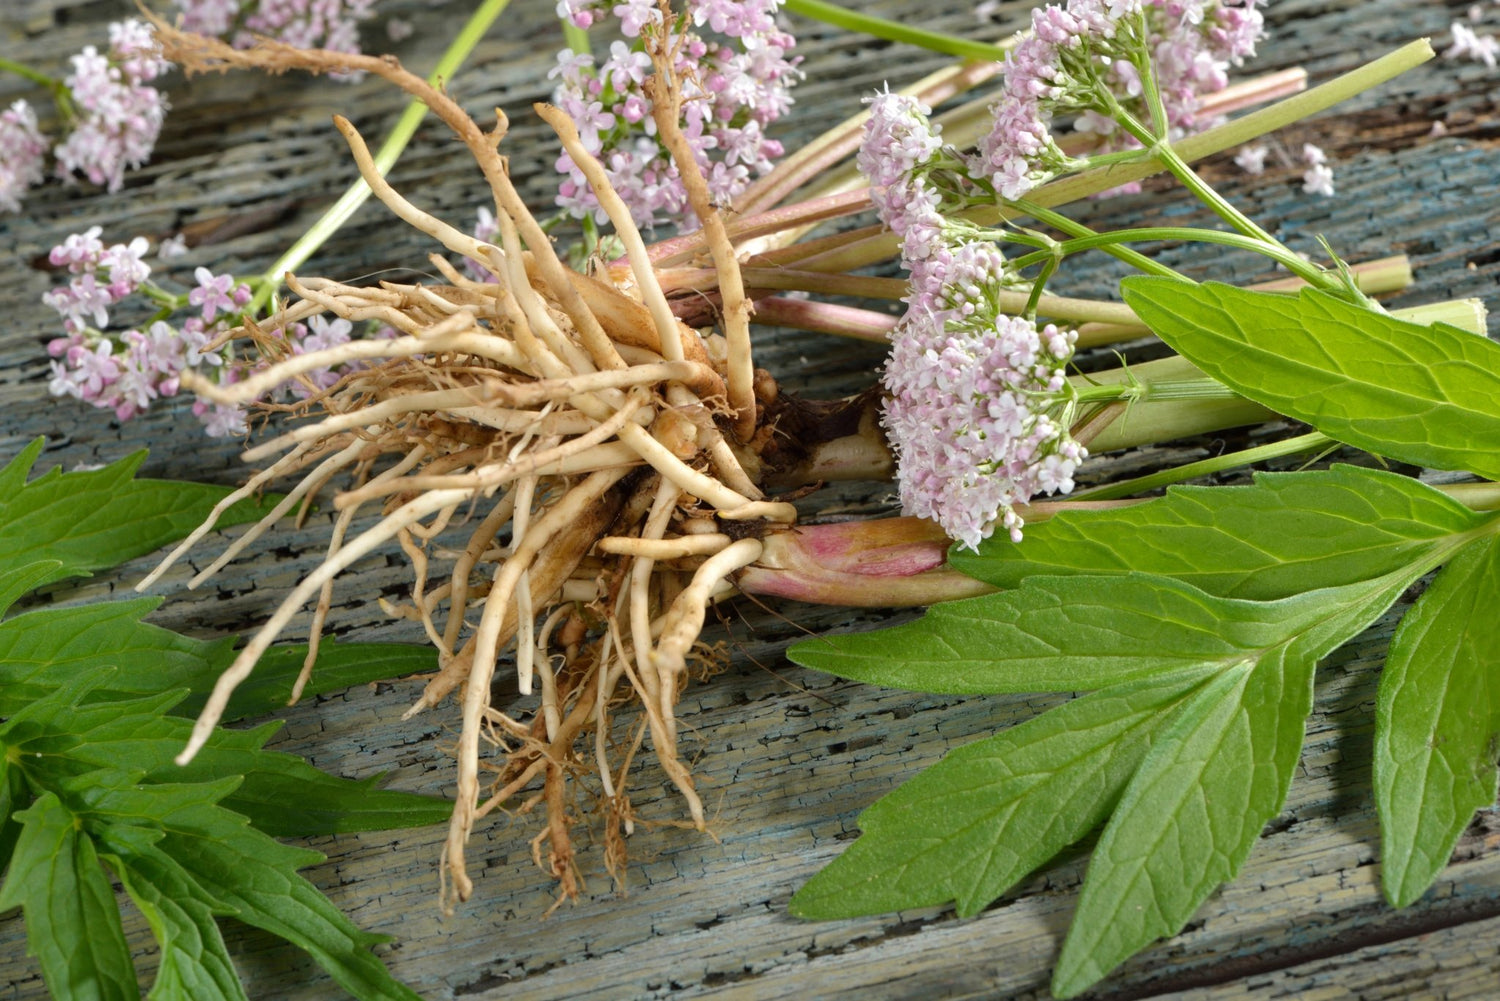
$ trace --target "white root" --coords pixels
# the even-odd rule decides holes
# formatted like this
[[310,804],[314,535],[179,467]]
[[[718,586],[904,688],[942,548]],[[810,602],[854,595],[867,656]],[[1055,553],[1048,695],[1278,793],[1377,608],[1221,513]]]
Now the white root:
[[758,559],[763,547],[758,539],[742,539],[733,543],[705,562],[695,573],[691,583],[677,596],[667,615],[661,638],[651,658],[662,681],[659,696],[663,703],[663,714],[671,738],[675,740],[675,720],[670,714],[671,701],[675,701],[676,679],[685,671],[688,651],[701,633],[710,596],[716,587],[731,574]]
[[266,484],[296,467],[315,448],[311,442],[299,446],[276,463],[264,470],[255,474],[244,486],[230,493],[214,506],[203,522],[176,547],[141,581],[135,586],[135,590],[142,591],[151,586],[158,579],[217,524],[218,520],[229,507],[252,496]]
[[487,264],[486,250],[493,252],[494,248],[452,227],[409,203],[387,183],[374,163],[369,151],[358,131],[347,119],[336,115],[332,121],[347,142],[361,174],[377,198],[395,214],[417,229],[432,236],[450,250],[470,258],[481,264]]
[[614,190],[602,165],[585,147],[572,120],[560,109],[550,105],[537,103],[533,108],[558,134],[566,151],[585,176],[598,201],[613,225],[617,236],[625,246],[632,273],[656,327],[663,357],[669,360],[681,360],[684,356],[679,324],[657,279],[644,242],[627,206]]
[[[453,332],[427,338],[405,337],[382,341],[353,341],[331,348],[294,356],[236,383],[224,386],[189,371],[183,372],[183,386],[209,401],[225,404],[244,404],[254,401],[295,376],[319,368],[342,366],[355,361],[404,357],[448,351],[485,358],[516,368],[524,368],[524,359],[509,343],[486,332],[466,333]],[[472,314],[453,317],[475,327]]]
[[367,442],[357,439],[342,450],[325,460],[311,473],[305,477],[259,521],[235,540],[207,567],[192,578],[187,585],[189,590],[195,589],[209,579],[246,547],[257,539],[306,495],[310,495],[312,487],[355,461],[368,446]]
[[[294,683],[287,704],[294,705],[299,701],[312,673],[319,650],[323,628],[332,603],[333,579],[323,584],[308,633],[308,648],[303,665]],[[337,553],[358,510],[356,505],[340,511],[332,530],[324,562]],[[377,481],[400,478],[416,466],[427,453],[426,445],[418,444],[398,463],[377,476]]]
[[522,545],[497,570],[475,637],[475,651],[463,703],[463,720],[457,751],[457,787],[454,812],[447,841],[448,872],[457,898],[466,900],[472,891],[472,882],[467,875],[463,851],[478,804],[478,769],[480,724],[489,699],[489,689],[498,653],[498,640],[510,599],[525,568],[553,535],[580,517],[587,506],[594,503],[623,475],[623,471],[603,471],[593,474],[558,501],[526,532]]
[[244,461],[255,462],[293,445],[329,437],[350,429],[374,426],[389,419],[410,413],[450,411],[465,407],[481,407],[491,399],[482,386],[462,389],[404,393],[352,412],[338,414],[313,424],[303,426],[247,450],[240,456]]
[[716,553],[731,543],[730,536],[716,533],[685,537],[670,540],[612,536],[599,539],[595,547],[601,552],[610,554],[635,556],[654,561],[671,560]]
[[361,535],[308,575],[281,604],[273,615],[219,678],[195,724],[186,747],[174,760],[181,766],[189,763],[210,737],[236,687],[249,676],[259,658],[290,622],[297,612],[323,585],[348,566],[391,539],[403,528],[452,504],[462,503],[469,491],[433,491],[416,498]]
[[338,505],[359,503],[376,496],[414,489],[453,489],[490,490],[524,476],[552,476],[591,472],[601,468],[639,464],[635,453],[623,445],[611,448],[604,443],[619,432],[643,401],[632,399],[606,421],[587,432],[554,447],[479,467],[465,474],[408,477],[399,482],[374,482],[339,496]]
[[[358,67],[394,80],[424,100],[466,142],[492,189],[499,229],[498,246],[473,239],[408,202],[380,177],[359,133],[343,118],[336,122],[370,188],[398,217],[490,271],[498,283],[475,283],[441,257],[432,262],[448,285],[381,283],[375,288],[289,275],[286,283],[303,300],[280,310],[271,321],[282,327],[319,313],[389,324],[399,335],[291,356],[270,328],[245,331],[273,362],[239,383],[219,387],[188,376],[184,385],[219,403],[246,403],[318,368],[370,363],[289,410],[300,416],[320,407],[319,418],[244,453],[248,462],[281,457],[235,496],[246,496],[280,474],[305,474],[276,511],[198,576],[203,579],[336,473],[347,470],[353,486],[333,499],[338,514],[324,561],[289,594],[216,684],[179,762],[196,754],[255,661],[315,595],[314,631],[322,631],[336,576],[378,547],[397,539],[414,568],[413,605],[391,610],[420,622],[442,655],[411,715],[462,688],[457,760],[457,802],[443,852],[446,883],[460,900],[473,891],[462,852],[475,820],[521,795],[520,809],[544,803],[548,824],[534,851],[570,894],[577,886],[563,781],[591,756],[608,804],[606,859],[613,873],[632,817],[624,781],[645,732],[698,829],[706,825],[703,805],[677,747],[676,702],[708,604],[735,591],[729,579],[762,551],[753,524],[731,532],[726,520],[793,523],[793,505],[767,500],[759,486],[758,419],[748,341],[749,309],[725,227],[700,191],[693,198],[721,276],[729,363],[711,357],[702,339],[673,316],[639,233],[599,164],[580,149],[575,127],[554,109],[542,109],[592,183],[626,245],[639,302],[599,278],[570,273],[518,196],[496,147],[505,122],[485,133],[448,97],[390,62],[349,56]],[[488,704],[498,658],[513,637],[520,691],[540,690],[537,716],[525,724]],[[610,713],[626,697],[640,698],[644,714],[622,759],[610,762]],[[460,551],[438,534],[483,505],[485,510]],[[349,541],[356,512],[373,499],[387,505],[378,522]],[[506,758],[492,787],[480,793],[485,741]],[[209,528],[206,524],[141,586],[148,585]],[[218,60],[254,60],[254,54],[214,48]],[[453,561],[448,579],[428,573],[437,560]],[[278,60],[317,60],[277,49]],[[398,460],[372,477],[382,455]],[[316,652],[316,635],[297,692]]]

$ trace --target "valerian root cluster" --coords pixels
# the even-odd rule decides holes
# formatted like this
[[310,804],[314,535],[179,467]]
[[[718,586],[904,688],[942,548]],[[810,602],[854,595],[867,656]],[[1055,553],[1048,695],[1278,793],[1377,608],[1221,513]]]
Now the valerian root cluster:
[[[446,284],[358,287],[324,279],[286,277],[299,301],[234,333],[254,341],[270,361],[259,373],[226,387],[192,379],[187,387],[215,402],[244,403],[317,368],[361,362],[357,369],[298,409],[309,419],[246,454],[264,467],[227,504],[286,477],[300,478],[277,508],[193,581],[204,579],[293,506],[335,480],[346,484],[333,498],[337,516],[325,559],[284,601],[220,679],[180,760],[192,758],[257,660],[304,606],[316,602],[309,668],[338,573],[392,539],[409,555],[415,577],[409,613],[440,652],[440,665],[408,716],[462,693],[456,805],[444,854],[453,897],[470,896],[463,847],[475,821],[500,806],[543,804],[546,816],[536,855],[569,895],[578,890],[566,783],[579,770],[598,774],[612,862],[631,817],[625,777],[644,738],[683,799],[694,826],[705,828],[704,808],[679,751],[675,711],[709,604],[732,590],[731,577],[761,556],[765,537],[794,523],[794,507],[764,496],[775,384],[750,364],[748,310],[732,248],[676,127],[675,80],[659,76],[659,126],[689,183],[721,282],[725,334],[700,334],[673,316],[638,231],[569,120],[554,108],[538,108],[586,174],[627,249],[629,269],[594,278],[568,269],[516,192],[497,147],[507,123],[483,131],[450,97],[401,68],[394,59],[300,50],[267,41],[243,52],[156,22],[168,56],[191,72],[241,67],[374,72],[424,100],[464,142],[491,186],[499,229],[498,246],[475,240],[421,210],[384,182],[352,124],[336,121],[374,195],[406,222],[487,270],[494,281],[476,283],[433,254]],[[297,355],[281,349],[280,328],[325,313],[390,326],[395,335]],[[540,701],[534,719],[523,722],[490,705],[492,675],[512,646],[520,690]],[[472,528],[448,570],[436,573],[434,536],[460,525]],[[626,702],[642,707],[633,734],[612,735],[611,720]],[[355,515],[378,506],[382,519],[351,538]],[[211,522],[183,543],[142,586],[149,584],[209,529]]]

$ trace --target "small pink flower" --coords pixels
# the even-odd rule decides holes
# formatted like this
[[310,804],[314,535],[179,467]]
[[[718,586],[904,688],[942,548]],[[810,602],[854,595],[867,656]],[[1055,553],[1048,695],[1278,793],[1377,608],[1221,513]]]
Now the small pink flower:
[[1313,164],[1303,173],[1303,192],[1317,194],[1327,197],[1332,197],[1335,193],[1332,169],[1323,164]]
[[898,459],[898,488],[905,513],[934,519],[955,539],[973,548],[999,526],[1019,542],[1023,520],[1015,509],[1037,494],[1070,492],[1073,473],[1087,452],[1069,437],[1064,419],[1069,399],[1065,371],[1077,334],[1000,313],[997,295],[1006,278],[1003,259],[992,243],[965,240],[953,247],[919,290],[915,271],[909,309],[892,335],[892,351],[882,380],[890,395],[882,417]]
[[1265,161],[1269,153],[1269,148],[1264,145],[1249,145],[1241,148],[1234,157],[1234,162],[1247,173],[1254,175],[1261,174],[1265,168]]
[[34,111],[25,100],[17,100],[8,108],[0,112],[0,211],[19,211],[21,198],[29,187],[41,183],[45,175],[44,167],[48,144],[40,132]]
[[[718,202],[729,203],[747,187],[753,177],[769,171],[782,146],[764,137],[764,128],[791,107],[790,89],[800,75],[789,53],[795,41],[775,24],[780,0],[687,0],[683,8],[691,27],[680,32],[680,22],[667,26],[669,47],[678,55],[677,71],[686,86],[682,128]],[[548,76],[559,81],[552,102],[578,122],[585,146],[604,164],[611,183],[640,226],[667,219],[684,228],[694,225],[679,177],[656,133],[650,102],[640,87],[650,70],[650,57],[625,41],[615,39],[605,62],[596,68],[592,57],[563,51]],[[587,27],[612,18],[626,38],[636,38],[648,25],[661,24],[656,0],[560,0],[557,16]],[[559,186],[557,204],[574,216],[604,218],[584,178],[569,157],[559,157],[558,170],[567,177]],[[714,31],[722,40],[701,37],[695,29]]]
[[196,268],[194,274],[200,286],[189,291],[188,298],[190,304],[201,307],[203,322],[208,323],[213,322],[219,311],[232,312],[235,305],[230,294],[234,284],[233,276],[228,274],[215,276],[205,266]]

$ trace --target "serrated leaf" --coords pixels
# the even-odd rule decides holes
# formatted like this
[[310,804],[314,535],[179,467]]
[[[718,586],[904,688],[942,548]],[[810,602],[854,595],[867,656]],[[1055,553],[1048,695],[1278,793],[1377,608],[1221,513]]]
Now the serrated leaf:
[[1376,577],[1459,544],[1455,538],[1495,519],[1495,514],[1475,512],[1435,489],[1407,476],[1338,464],[1329,470],[1256,474],[1253,486],[1212,487],[1172,486],[1163,497],[1123,507],[1069,511],[1027,525],[1025,540],[1019,545],[997,535],[983,542],[977,554],[956,546],[949,554],[949,563],[963,573],[1005,589],[1037,574],[1111,574],[1135,571],[1173,576],[1218,596],[1267,600]]
[[205,893],[175,862],[156,847],[160,832],[150,839],[126,839],[125,832],[115,829],[102,836],[100,841],[131,844],[130,854],[110,856],[109,860],[133,902],[146,918],[160,949],[158,969],[147,1001],[248,1001],[216,923],[214,908],[204,901]]
[[1353,304],[1328,293],[1304,288],[1297,297],[1244,290],[1216,283],[1195,284],[1167,278],[1134,275],[1120,283],[1126,303],[1175,351],[1238,393],[1277,412],[1305,422],[1334,439],[1394,459],[1428,467],[1465,470],[1493,479],[1500,475],[1500,344],[1448,325],[1418,325]]
[[[26,907],[29,934],[56,997],[139,997],[112,890],[99,862],[95,839],[162,941],[163,955],[152,999],[244,999],[214,917],[231,916],[274,932],[307,950],[357,997],[410,1000],[417,997],[394,980],[368,947],[379,939],[356,928],[295,871],[322,858],[316,853],[286,847],[249,825],[248,815],[275,833],[299,834],[407,826],[446,818],[448,803],[327,776],[297,757],[263,750],[275,725],[247,731],[218,730],[191,766],[179,769],[171,760],[185,743],[192,724],[173,715],[193,684],[206,691],[232,656],[230,640],[204,644],[142,622],[158,599],[28,612],[0,623],[0,859],[13,861],[0,900]],[[141,456],[92,473],[50,473],[27,485],[24,480],[41,447],[38,442],[0,472],[0,610],[33,586],[112,564],[187,533],[225,493],[219,488],[131,480]],[[315,676],[314,691],[431,666],[406,647],[352,644],[330,649],[331,670]],[[272,657],[300,668],[305,649]],[[260,712],[267,687],[258,702],[253,694],[238,707]],[[232,519],[259,512],[244,504]]]
[[97,675],[102,667],[116,668],[93,694],[98,699],[129,697],[183,686],[216,671],[232,657],[230,640],[207,642],[191,639],[143,622],[142,617],[159,605],[161,598],[152,597],[67,608],[33,610],[0,622],[0,716],[10,716],[79,676]]
[[247,730],[217,730],[191,763],[181,767],[173,760],[189,738],[192,722],[170,714],[185,693],[178,691],[128,700],[79,704],[94,684],[109,685],[108,673],[92,675],[24,708],[0,728],[0,739],[25,757],[37,781],[54,782],[107,768],[131,770],[147,782],[193,783],[235,778],[238,784],[222,805],[248,817],[259,829],[272,836],[289,837],[423,826],[446,821],[452,805],[444,799],[378,788],[376,778],[357,782],[319,771],[300,757],[262,749],[266,741],[280,728],[278,723]]
[[1449,860],[1457,840],[1477,810],[1495,804],[1497,792],[1497,745],[1500,741],[1500,633],[1493,610],[1500,601],[1500,544],[1493,537],[1467,547],[1441,572],[1401,622],[1392,643],[1378,693],[1374,758],[1374,787],[1382,834],[1382,881],[1385,894],[1394,906],[1404,906],[1420,898]]
[[959,748],[864,811],[857,820],[863,835],[794,895],[788,908],[795,917],[826,920],[955,902],[960,917],[976,914],[1020,879],[1102,823],[1150,745],[1153,730],[1212,673],[1202,669],[1120,685],[1076,699],[986,739]]
[[305,950],[347,990],[362,1001],[419,1001],[418,996],[395,980],[369,948],[386,939],[359,930],[311,884],[295,873],[300,869],[323,860],[322,854],[281,844],[250,826],[245,818],[213,802],[191,800],[194,791],[221,783],[201,783],[189,786],[158,784],[132,787],[96,782],[72,784],[80,812],[94,822],[115,825],[154,824],[165,832],[158,845],[219,908],[227,908],[237,920],[273,933]]
[[[61,565],[43,580],[43,584],[113,566],[181,538],[198,526],[214,505],[231,491],[213,485],[133,478],[147,454],[143,450],[98,470],[65,473],[57,467],[26,484],[25,480],[45,444],[38,438],[0,471],[0,570],[11,569],[43,559],[57,559]],[[260,501],[244,501],[231,506],[218,521],[221,527],[258,519],[270,510]]]
[[75,816],[49,791],[16,816],[23,826],[4,885],[0,887],[0,912],[18,905],[24,909],[29,953],[39,960],[44,980],[53,996],[75,1001],[138,1001],[139,991],[110,882],[101,867],[92,840],[78,831]]
[[1424,569],[1418,566],[1372,581],[1263,604],[1324,610],[1288,630],[1283,640],[1224,670],[1180,708],[1146,754],[1095,847],[1072,925],[1054,970],[1052,992],[1059,998],[1071,997],[1095,983],[1124,960],[1160,937],[1176,934],[1219,884],[1235,876],[1256,842],[1264,825],[1280,810],[1297,765],[1312,701],[1312,681],[1317,661],[1374,621]]
[[[143,617],[159,605],[161,598],[148,597],[72,608],[34,610],[0,622],[0,716],[11,715],[75,677],[107,665],[118,668],[94,693],[95,700],[124,698],[178,688],[192,690],[177,711],[195,716],[219,675],[233,658],[233,640],[198,641],[143,622]],[[436,655],[429,647],[391,643],[324,643],[304,698],[361,684],[434,669]],[[226,721],[282,709],[307,652],[304,644],[271,647],[253,677],[236,693],[225,716]]]
[[0,572],[0,618],[17,599],[40,585],[62,567],[62,562],[58,560],[40,560]]
[[[399,643],[341,643],[326,639],[321,642],[315,667],[301,697],[306,699],[379,681],[393,680],[415,674],[434,672],[438,667],[436,650],[431,646]],[[286,707],[307,652],[306,644],[286,644],[272,647],[259,659],[254,673],[236,688],[222,717],[227,721],[280,711]],[[216,665],[211,675],[188,681],[193,693],[179,708],[179,712],[195,715],[203,704],[222,666]]]
[[935,605],[917,622],[867,633],[822,637],[797,643],[786,654],[796,663],[844,677],[898,688],[943,693],[1000,693],[1092,690],[1191,666],[1235,663],[1307,629],[1343,609],[1342,603],[1371,586],[1367,582],[1266,603],[1218,598],[1172,578],[1130,573],[1109,577],[1032,577],[1015,590]]
[[0,874],[4,873],[12,857],[15,845],[20,833],[20,822],[15,819],[14,814],[27,807],[32,800],[23,775],[19,768],[12,764],[6,756],[0,754]]

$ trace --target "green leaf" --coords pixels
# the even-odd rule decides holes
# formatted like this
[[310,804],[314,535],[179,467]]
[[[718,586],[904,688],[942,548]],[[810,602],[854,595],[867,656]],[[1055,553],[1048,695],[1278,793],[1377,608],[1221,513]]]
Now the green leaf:
[[1054,970],[1052,991],[1059,999],[1073,996],[1103,977],[1119,963],[1160,936],[1176,934],[1218,884],[1233,877],[1257,839],[1264,823],[1280,809],[1300,750],[1305,716],[1310,711],[1312,662],[1290,665],[1277,656],[1259,664],[1249,660],[1222,673],[1185,705],[1149,751],[1096,846],[1072,926]]
[[39,560],[12,569],[0,570],[0,615],[1,617],[18,598],[37,587],[63,566],[60,560]]
[[29,762],[28,770],[38,782],[53,783],[109,767],[132,771],[148,782],[211,782],[234,777],[238,785],[222,804],[248,817],[263,833],[286,837],[416,827],[447,821],[452,805],[445,799],[377,788],[378,777],[356,782],[317,770],[300,757],[262,749],[279,727],[279,723],[248,730],[218,730],[187,766],[178,766],[173,759],[186,743],[193,725],[187,719],[168,715],[185,693],[178,691],[131,700],[81,704],[86,685],[109,680],[94,677],[26,707],[0,728],[0,738]]
[[1120,685],[1074,700],[991,737],[957,749],[864,811],[858,821],[863,836],[794,895],[788,909],[796,917],[826,920],[955,902],[960,916],[974,915],[1029,873],[1104,821],[1151,743],[1153,730],[1210,675],[1201,669]]
[[[150,599],[30,612],[0,622],[0,862],[11,861],[0,906],[24,906],[31,945],[55,997],[71,998],[139,997],[112,890],[99,861],[104,857],[144,913],[163,949],[152,999],[244,1001],[244,996],[214,919],[226,915],[274,932],[308,951],[358,998],[414,1000],[368,949],[379,939],[361,932],[295,871],[323,857],[279,844],[269,834],[327,833],[432,823],[447,818],[449,803],[328,776],[299,758],[263,749],[276,725],[238,731],[217,730],[192,764],[179,769],[172,760],[186,742],[192,723],[176,714],[192,686],[205,693],[232,657],[232,641],[200,642],[142,622],[159,601]],[[50,473],[26,485],[25,479],[42,446],[37,442],[0,472],[0,611],[35,586],[118,562],[186,533],[225,493],[217,488],[131,480],[141,456],[92,473]],[[390,644],[329,646],[311,691],[432,667],[432,654]],[[272,655],[273,677],[235,703],[240,712],[263,712],[270,694],[300,669],[305,647]],[[243,504],[231,519],[259,514]]]
[[[233,659],[232,640],[198,641],[146,623],[141,619],[160,604],[160,598],[148,597],[69,608],[33,610],[0,623],[0,716],[11,715],[68,680],[109,665],[119,669],[94,691],[93,700],[116,699],[180,688],[193,690],[177,711],[195,716],[224,667]],[[305,697],[433,669],[436,655],[429,647],[390,643],[323,643]],[[304,644],[272,647],[248,682],[237,691],[224,718],[230,720],[283,709],[308,648]]]
[[1061,999],[1089,988],[1121,962],[1160,937],[1177,934],[1218,885],[1235,876],[1267,823],[1281,808],[1297,764],[1312,703],[1312,682],[1317,661],[1367,626],[1424,570],[1419,566],[1372,581],[1264,604],[1302,609],[1289,617],[1285,639],[1227,668],[1179,709],[1144,757],[1096,845],[1072,925],[1053,973],[1052,992]]
[[32,797],[26,785],[24,776],[18,767],[14,766],[5,756],[0,755],[0,874],[4,873],[10,861],[21,830],[20,822],[13,815],[26,807],[32,802]]
[[1420,898],[1448,861],[1460,835],[1478,809],[1494,805],[1497,793],[1496,749],[1500,741],[1500,632],[1493,612],[1500,601],[1500,544],[1493,537],[1467,547],[1441,572],[1403,620],[1393,639],[1378,693],[1374,761],[1374,786],[1382,833],[1382,878],[1385,895],[1394,906],[1404,906]]
[[[40,698],[82,676],[98,676],[101,681],[91,698],[112,699],[158,692],[191,684],[217,672],[232,659],[231,640],[208,642],[191,639],[143,622],[142,617],[159,605],[161,598],[147,598],[86,605],[78,607],[34,610],[0,622],[0,716],[13,715]],[[103,667],[118,668],[105,676],[99,673]]]
[[[1083,990],[1156,937],[1177,932],[1212,890],[1239,869],[1265,822],[1279,810],[1297,762],[1316,661],[1374,621],[1432,562],[1428,558],[1374,579],[1270,601],[1218,598],[1172,578],[1141,574],[1032,578],[1016,591],[935,606],[923,621],[881,632],[799,644],[794,659],[838,674],[942,691],[1024,691],[1107,687],[957,755],[893,795],[892,806],[873,811],[871,842],[807,888],[799,913],[827,916],[936,904],[951,897],[968,914],[1101,820],[1119,798],[1093,858],[1075,921],[1057,968],[1053,991],[1061,998]],[[1142,697],[1147,692],[1162,700],[1134,717],[1115,700]]]
[[161,950],[156,977],[147,1001],[248,1001],[216,923],[214,907],[205,902],[206,894],[169,856],[154,847],[162,833],[116,828],[101,836],[101,841],[124,841],[132,846],[127,856],[109,856],[109,860],[131,898],[148,922]]
[[1495,520],[1496,515],[1476,513],[1436,489],[1399,474],[1338,464],[1329,470],[1256,474],[1253,486],[1215,487],[1181,486],[1170,488],[1163,497],[1123,507],[1069,511],[1027,525],[1025,539],[1019,546],[998,534],[982,543],[977,555],[957,546],[948,554],[951,566],[997,587],[1010,588],[1037,574],[1111,574],[1135,571],[1171,576],[1219,596],[1266,600],[1377,577],[1455,546],[1457,537]]
[[[301,697],[305,699],[366,684],[437,671],[438,665],[436,649],[426,645],[395,643],[339,643],[326,639],[320,643],[316,664]],[[223,718],[231,720],[277,712],[286,707],[307,652],[306,644],[286,644],[272,647],[260,658],[253,675],[235,689]],[[223,666],[215,664],[211,675],[187,681],[193,692],[177,711],[196,715]]]
[[[43,439],[37,439],[0,471],[0,570],[14,569],[42,559],[56,559],[62,564],[40,583],[46,583],[108,567],[149,552],[188,534],[202,522],[214,505],[231,492],[226,488],[201,484],[133,478],[146,455],[143,450],[98,470],[64,473],[57,467],[26,484],[26,477],[43,449]],[[245,501],[231,506],[218,521],[221,527],[258,519],[270,510],[265,503]]]
[[[281,937],[310,953],[344,988],[362,1001],[419,1001],[418,996],[393,978],[369,947],[386,939],[358,930],[323,894],[295,872],[324,858],[317,852],[283,845],[251,827],[246,819],[216,803],[228,795],[230,782],[132,785],[102,780],[96,772],[68,784],[79,811],[90,823],[110,826],[159,826],[165,833],[157,845],[202,891],[215,909]],[[132,856],[122,851],[128,866]]]
[[1362,307],[1325,292],[1305,289],[1296,297],[1244,290],[1216,283],[1195,284],[1164,278],[1137,275],[1121,282],[1125,301],[1172,348],[1213,377],[1253,401],[1308,424],[1332,438],[1401,461],[1429,467],[1466,470],[1493,479],[1500,474],[1500,344],[1445,324],[1422,326]]
[[[917,622],[873,632],[825,637],[799,642],[786,655],[796,663],[844,677],[898,688],[945,693],[986,693],[1093,690],[1189,666],[1236,663],[1342,612],[1344,602],[1372,586],[1367,582],[1266,603],[1218,598],[1172,578],[1132,573],[1108,577],[1032,577],[1015,590],[935,605]],[[1402,580],[1414,579],[1412,572],[1403,570]]]
[[137,1001],[139,991],[111,885],[99,863],[92,840],[80,834],[75,817],[53,793],[41,795],[28,809],[17,815],[23,826],[5,883],[0,889],[0,911],[19,905],[24,909],[29,953],[38,958],[47,987],[54,997],[75,1001]]

